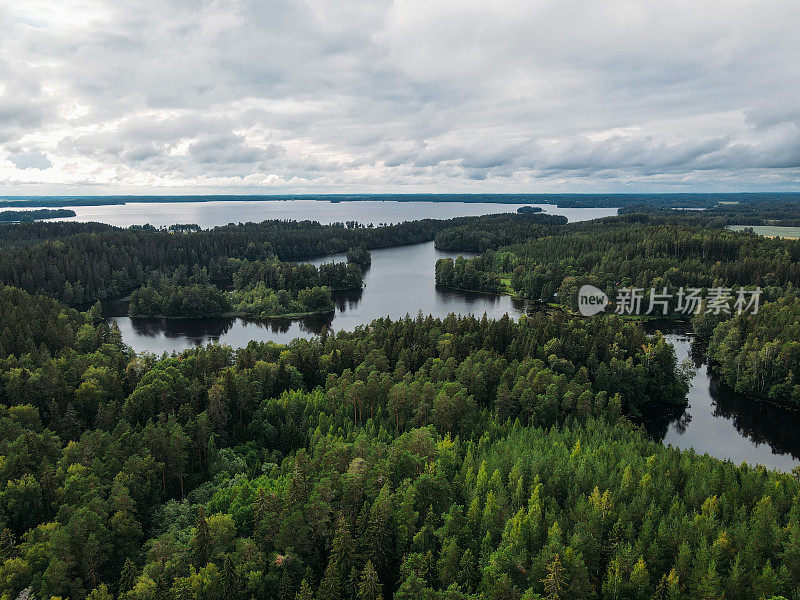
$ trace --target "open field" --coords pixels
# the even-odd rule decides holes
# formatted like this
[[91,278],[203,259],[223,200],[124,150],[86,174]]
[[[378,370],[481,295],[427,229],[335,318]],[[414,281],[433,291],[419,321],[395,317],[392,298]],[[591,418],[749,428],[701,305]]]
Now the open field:
[[800,238],[800,227],[770,226],[757,226],[735,225],[728,226],[728,228],[734,231],[741,231],[746,228],[750,228],[757,234],[768,237]]

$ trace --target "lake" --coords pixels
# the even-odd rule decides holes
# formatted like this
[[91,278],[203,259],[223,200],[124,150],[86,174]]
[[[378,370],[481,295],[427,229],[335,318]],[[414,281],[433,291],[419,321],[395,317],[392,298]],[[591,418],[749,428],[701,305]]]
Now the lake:
[[668,445],[683,449],[693,448],[700,454],[707,453],[712,456],[738,464],[745,462],[787,472],[800,464],[800,438],[795,434],[800,428],[800,413],[765,403],[748,400],[714,378],[709,369],[703,351],[692,351],[694,336],[690,333],[669,333],[664,336],[674,347],[679,362],[690,358],[696,369],[688,394],[688,406],[677,414],[656,416],[651,414],[645,426],[653,437]]
[[[324,325],[334,329],[351,330],[380,317],[402,318],[407,315],[416,316],[419,311],[442,318],[451,313],[482,315],[486,313],[489,318],[500,318],[505,314],[520,315],[525,305],[506,296],[438,290],[435,285],[434,266],[437,259],[459,255],[435,250],[433,242],[372,251],[372,266],[366,271],[363,290],[336,294],[336,313],[330,317],[295,320],[281,319],[258,322],[237,318],[186,319],[155,319],[131,318],[127,316],[127,302],[109,304],[107,308],[117,315],[111,318],[120,328],[124,342],[136,350],[159,353],[177,351],[214,341],[242,348],[251,340],[287,343],[297,337],[308,337],[318,334]],[[345,261],[346,257],[334,255],[308,262],[318,265],[330,261]]]
[[[109,318],[119,326],[124,341],[136,350],[159,353],[176,351],[211,342],[218,342],[241,348],[251,340],[287,343],[297,337],[313,337],[324,327],[349,330],[383,316],[401,318],[419,312],[444,318],[448,313],[483,315],[496,319],[507,313],[515,318],[524,312],[524,304],[509,297],[436,290],[434,276],[435,260],[457,254],[437,251],[431,242],[410,246],[373,250],[372,265],[365,275],[365,287],[360,292],[337,294],[335,314],[330,317],[298,320],[278,319],[267,322],[254,322],[236,318],[183,320],[133,319],[126,316],[127,306],[123,301],[109,306],[116,315]],[[696,369],[688,396],[688,407],[677,414],[649,416],[646,426],[651,436],[677,448],[688,448],[736,463],[762,464],[770,468],[787,471],[800,464],[800,444],[795,434],[800,424],[800,414],[768,405],[746,401],[715,381],[704,362],[691,353],[691,334],[671,333],[666,336],[674,346],[679,360],[694,357]],[[592,209],[554,209],[574,220],[596,218]],[[341,203],[330,206],[347,210],[347,221],[359,207]],[[427,203],[402,203],[401,208],[411,204],[424,204],[423,209],[452,210],[453,206],[441,207]],[[364,213],[385,222],[375,206],[365,206]],[[332,256],[310,261],[316,264],[332,260],[344,260],[344,256]],[[489,205],[495,211],[516,209],[511,205]],[[308,208],[327,207],[327,203],[316,203]],[[296,214],[291,218],[309,218],[310,214]],[[394,206],[401,203],[375,203]],[[470,204],[459,208],[476,208]]]
[[[498,318],[504,314],[518,315],[523,307],[514,305],[509,297],[484,294],[470,294],[436,290],[434,268],[436,259],[458,255],[437,251],[431,242],[410,246],[373,250],[371,267],[365,275],[365,288],[358,293],[338,294],[336,313],[331,317],[296,320],[278,319],[258,323],[239,318],[221,318],[176,320],[129,318],[126,303],[112,303],[107,306],[122,333],[123,341],[136,350],[159,353],[177,351],[214,341],[241,348],[252,340],[286,343],[297,337],[314,336],[324,327],[349,330],[383,316],[401,318],[408,314],[415,316],[419,311],[442,318],[450,313],[484,315]],[[197,222],[198,211],[209,211],[203,226],[226,223],[229,215],[248,213],[244,221],[277,218],[274,212],[283,210],[281,218],[312,219],[330,222],[353,220],[378,223],[428,218],[445,218],[516,211],[517,204],[352,201],[335,203],[306,200],[287,201],[258,201],[185,203],[145,203],[92,207],[73,207],[110,216],[116,210],[134,207],[138,210],[159,209],[165,224]],[[616,214],[616,209],[561,209],[553,205],[541,205],[548,213],[565,215],[570,221],[581,221]],[[314,265],[333,260],[345,260],[345,256],[330,256],[311,261]],[[121,227],[134,224],[119,217]],[[258,213],[266,210],[273,211],[268,215]]]
[[571,221],[598,218],[617,214],[617,208],[559,208],[551,204],[517,204],[466,202],[448,202],[352,201],[336,202],[312,200],[274,200],[266,201],[159,202],[155,203],[130,202],[122,205],[88,206],[70,206],[77,216],[60,220],[69,221],[94,221],[122,227],[149,224],[157,227],[192,223],[207,228],[233,223],[256,222],[271,219],[294,220],[314,220],[324,224],[338,222],[357,221],[363,224],[391,224],[422,219],[447,219],[463,216],[476,216],[495,213],[514,212],[521,206],[539,206],[545,213],[564,215]]

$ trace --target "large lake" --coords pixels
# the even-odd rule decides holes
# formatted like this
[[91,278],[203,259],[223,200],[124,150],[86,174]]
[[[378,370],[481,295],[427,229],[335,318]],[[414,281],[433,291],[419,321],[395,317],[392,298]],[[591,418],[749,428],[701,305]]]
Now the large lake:
[[420,219],[447,219],[462,216],[475,216],[505,212],[514,212],[521,206],[539,206],[547,213],[565,215],[570,220],[583,220],[615,215],[617,208],[561,208],[548,204],[520,204],[452,202],[350,201],[337,202],[310,200],[274,200],[270,201],[152,202],[130,202],[123,205],[89,206],[68,207],[77,213],[64,221],[94,221],[122,227],[147,224],[158,227],[181,223],[193,223],[206,228],[234,223],[255,222],[272,219],[313,220],[326,224],[337,222],[357,221],[363,224],[391,224]]
[[[136,350],[159,353],[177,351],[214,341],[237,347],[245,346],[251,340],[285,343],[295,338],[315,336],[323,327],[349,330],[383,316],[397,318],[422,313],[442,317],[450,313],[482,315],[497,319],[506,313],[516,318],[526,307],[506,296],[441,291],[435,288],[434,265],[438,258],[456,255],[437,251],[431,243],[372,251],[372,267],[366,272],[364,289],[358,293],[338,295],[336,313],[327,319],[275,320],[265,323],[232,318],[189,320],[135,319],[124,316],[128,309],[123,301],[112,307],[118,316],[109,317],[119,326],[124,341]],[[800,415],[775,407],[745,401],[715,381],[702,360],[692,355],[690,334],[672,333],[667,336],[675,347],[679,360],[692,357],[697,368],[688,396],[688,407],[681,414],[661,415],[648,418],[647,429],[653,437],[676,447],[688,449],[738,463],[762,464],[770,468],[787,471],[800,464],[800,440],[795,434],[800,424]],[[352,219],[380,223],[430,216],[440,218],[462,214],[481,214],[481,205],[456,203],[446,206],[423,203],[379,203],[375,206],[354,206],[370,202],[333,204],[310,201],[297,201],[292,210],[298,210],[300,202],[317,212],[321,210],[342,210],[338,219],[329,214],[326,222]],[[548,212],[567,215],[572,221],[610,215],[614,210],[602,209],[602,214],[586,209],[559,210],[549,205]],[[207,220],[191,218],[164,217],[170,222],[198,222],[205,227],[229,221],[218,215]],[[487,205],[489,212],[517,210],[515,205]],[[200,207],[177,202],[174,210],[195,211]],[[314,218],[320,215],[296,213],[289,218]],[[317,264],[329,260],[344,260],[336,256],[311,261]],[[252,214],[236,220],[258,220],[259,216]],[[408,215],[393,211],[409,208]],[[98,208],[120,210],[120,206]],[[392,213],[380,211],[389,206]]]
[[[237,347],[245,346],[251,340],[285,343],[295,338],[316,335],[324,325],[334,329],[352,329],[382,316],[401,318],[408,314],[415,316],[419,311],[442,318],[450,313],[501,316],[505,314],[518,315],[522,307],[513,305],[509,297],[484,294],[467,294],[436,290],[434,268],[437,259],[458,254],[438,252],[431,243],[372,251],[372,265],[366,274],[364,289],[358,293],[340,295],[337,299],[337,309],[332,318],[257,322],[236,318],[185,320],[127,318],[127,307],[124,302],[111,307],[124,341],[136,350],[159,353],[177,351],[214,341]],[[354,220],[374,224],[428,218],[449,218],[457,216],[512,212],[522,205],[497,203],[360,201],[334,203],[309,200],[271,201],[144,203],[95,207],[74,207],[79,216],[105,216],[109,222],[117,210],[158,210],[163,224],[194,222],[205,227],[236,221],[255,221],[273,218],[311,219],[327,222]],[[561,209],[553,205],[540,205],[547,213],[564,215],[571,221],[587,220],[616,214],[617,209]],[[155,220],[136,213],[114,217],[120,226],[149,222],[155,225]],[[344,260],[344,256],[330,256],[311,261],[315,264],[333,260]]]

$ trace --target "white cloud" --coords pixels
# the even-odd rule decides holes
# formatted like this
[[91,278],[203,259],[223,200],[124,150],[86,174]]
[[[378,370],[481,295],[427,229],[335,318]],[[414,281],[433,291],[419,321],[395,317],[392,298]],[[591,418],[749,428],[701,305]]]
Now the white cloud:
[[665,0],[552,0],[475,2],[460,0],[303,0],[299,2],[243,0],[137,0],[113,3],[100,0],[28,1],[0,5],[0,193],[211,191],[563,191],[677,189],[787,189],[800,184],[800,43],[800,6],[792,0]]

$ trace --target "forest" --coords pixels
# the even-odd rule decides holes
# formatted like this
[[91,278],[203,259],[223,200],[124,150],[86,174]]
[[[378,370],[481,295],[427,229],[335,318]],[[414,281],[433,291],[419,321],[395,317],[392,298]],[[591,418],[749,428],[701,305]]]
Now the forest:
[[800,408],[800,306],[800,300],[793,290],[773,302],[768,303],[755,315],[739,316],[721,321],[711,332],[708,353],[723,380],[737,391],[748,396]]
[[[588,282],[605,291],[610,298],[615,298],[617,288],[626,286],[657,289],[690,286],[705,288],[717,285],[736,286],[760,286],[775,295],[786,287],[800,284],[800,245],[796,240],[775,239],[683,222],[670,218],[637,214],[566,225],[520,242],[494,247],[467,261],[459,272],[468,275],[469,281],[448,278],[452,266],[443,261],[437,271],[439,285],[476,290],[475,283],[481,278],[494,287],[494,277],[507,280],[511,290],[522,297],[541,302],[557,302],[574,309],[578,286]],[[460,251],[469,249],[445,243],[443,249]]]
[[[706,291],[713,287],[761,289],[763,306],[757,315],[708,315],[705,305],[698,305],[699,314],[687,315],[677,312],[677,298],[670,299],[671,318],[691,320],[696,333],[709,344],[708,355],[721,378],[734,389],[755,400],[759,399],[794,407],[800,406],[800,354],[796,340],[800,311],[795,294],[800,281],[800,241],[765,237],[751,233],[728,231],[714,210],[690,216],[662,210],[631,214],[556,227],[521,242],[495,246],[472,258],[442,259],[436,263],[436,284],[445,288],[512,294],[536,303],[575,311],[579,286],[587,283],[602,289],[613,302],[620,287],[662,290],[695,287]],[[799,208],[765,203],[755,207],[786,219],[800,219]],[[733,221],[745,219],[753,210],[747,206],[735,209],[725,204],[721,210],[731,212]],[[451,250],[474,250],[469,243],[453,247],[445,237],[444,248]]]
[[538,214],[507,214],[484,217],[463,217],[447,220],[422,220],[381,227],[363,226],[354,222],[324,225],[311,221],[269,221],[217,227],[207,230],[185,225],[178,228],[157,229],[151,226],[132,226],[126,229],[90,223],[80,224],[64,223],[45,229],[31,227],[15,232],[4,230],[16,225],[0,226],[0,283],[55,297],[72,306],[84,307],[100,300],[117,298],[145,284],[155,270],[168,271],[183,266],[205,268],[213,281],[228,277],[230,259],[257,261],[276,257],[282,261],[295,262],[361,248],[367,250],[432,241],[437,233],[449,230],[462,231],[462,226],[471,224],[477,234],[468,234],[477,242],[494,231],[509,229],[514,237],[504,236],[492,243],[505,243],[513,239],[521,239],[529,233],[564,221],[563,217]]
[[132,226],[125,229],[95,224],[54,224],[50,229],[30,228],[16,232],[0,229],[0,283],[55,297],[72,306],[84,306],[102,300],[118,297],[145,284],[152,271],[174,269],[181,266],[206,268],[211,279],[223,279],[227,273],[229,259],[263,260],[276,257],[284,261],[296,261],[338,253],[362,246],[369,249],[431,241],[437,232],[466,221],[455,219],[451,221],[426,220],[379,228],[364,227],[352,222],[325,226],[309,221],[268,221],[218,227],[206,231],[183,227],[179,230],[157,229],[151,226]]
[[[699,321],[721,376],[754,399],[796,403],[798,243],[727,231],[713,220],[643,213],[577,224],[533,213],[412,223],[380,228],[277,221],[201,230],[188,225],[164,230],[67,223],[20,224],[0,233],[0,462],[0,598],[59,598],[103,600],[331,600],[738,599],[800,598],[800,481],[794,476],[678,450],[651,440],[638,423],[649,408],[685,406],[690,371],[659,332],[648,334],[639,322],[611,314],[585,318],[571,314],[568,297],[580,282],[591,281],[603,289],[624,281],[643,286],[736,284],[765,287],[765,302],[759,314]],[[361,287],[371,248],[433,240],[452,251],[481,251],[481,255],[436,263],[438,285],[507,292],[562,308],[532,311],[516,320],[468,317],[380,319],[351,331],[328,332],[284,345],[252,342],[242,349],[212,344],[170,355],[137,354],[123,344],[119,330],[104,319],[99,300],[130,291],[132,314],[189,315],[327,306],[335,290]],[[328,253],[347,253],[347,261],[313,265],[295,262]]]
[[[360,289],[363,282],[363,271],[353,262],[330,262],[317,266],[307,263],[292,263],[280,260],[273,256],[264,260],[230,259],[225,263],[218,263],[215,272],[216,280],[212,281],[206,269],[195,264],[191,272],[183,265],[177,268],[172,275],[165,275],[160,271],[153,272],[145,285],[133,291],[130,296],[129,314],[136,317],[181,318],[199,318],[223,316],[238,316],[260,319],[285,316],[301,316],[330,313],[334,310],[332,291]],[[369,251],[352,249],[347,254],[363,261],[369,259]]]
[[0,223],[11,222],[32,222],[37,220],[63,218],[76,216],[75,211],[68,209],[40,209],[38,210],[28,210],[0,211]]

